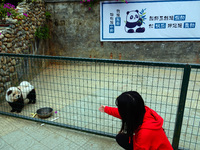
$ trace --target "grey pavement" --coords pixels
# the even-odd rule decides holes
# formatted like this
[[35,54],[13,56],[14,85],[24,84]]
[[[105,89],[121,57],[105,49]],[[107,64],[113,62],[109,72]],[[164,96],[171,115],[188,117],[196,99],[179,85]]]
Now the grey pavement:
[[119,150],[121,149],[116,142],[114,138],[111,138],[92,134],[78,131],[61,127],[46,124],[41,127],[41,123],[27,120],[8,116],[0,115],[0,150],[57,150]]

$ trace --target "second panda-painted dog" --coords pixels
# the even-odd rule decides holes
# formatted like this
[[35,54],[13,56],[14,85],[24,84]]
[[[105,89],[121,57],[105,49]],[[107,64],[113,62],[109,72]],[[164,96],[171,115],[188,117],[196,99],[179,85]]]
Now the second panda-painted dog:
[[6,100],[12,108],[11,112],[15,112],[20,113],[22,110],[24,106],[24,101],[25,99],[29,99],[29,103],[28,101],[29,105],[30,103],[34,104],[36,101],[36,94],[34,86],[32,86],[29,82],[25,81],[22,81],[18,87],[11,87],[7,90],[6,95]]

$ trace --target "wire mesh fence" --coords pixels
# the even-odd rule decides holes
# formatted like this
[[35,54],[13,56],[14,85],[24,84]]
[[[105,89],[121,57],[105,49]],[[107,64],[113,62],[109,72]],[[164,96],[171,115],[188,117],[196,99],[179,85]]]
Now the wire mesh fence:
[[186,101],[184,114],[182,128],[180,142],[179,146],[180,145],[181,147],[185,147],[189,149],[196,149],[196,150],[200,149],[200,107],[200,69],[194,68],[192,68],[192,71],[191,71],[187,95]]
[[[177,123],[177,111],[180,105],[180,94],[182,89],[185,64],[160,63],[128,61],[113,60],[91,59],[42,56],[4,54],[0,54],[1,60],[7,59],[6,63],[1,62],[1,69],[8,67],[3,71],[9,73],[9,82],[4,81],[5,88],[2,92],[3,96],[0,102],[0,113],[13,116],[56,125],[113,137],[117,134],[120,129],[121,124],[121,120],[100,112],[98,109],[100,105],[115,106],[115,98],[123,92],[132,90],[137,91],[142,95],[146,105],[153,109],[164,118],[164,128],[171,143],[178,137],[176,144],[185,149],[200,149],[200,101],[199,103],[200,95],[200,66],[196,65],[192,65],[185,106],[185,111],[183,117],[183,122]],[[10,112],[11,108],[5,98],[6,89],[10,86],[18,86],[21,81],[28,81],[35,87],[36,93],[36,104],[26,104],[20,113]],[[50,107],[54,109],[53,114],[50,118],[42,119],[33,115],[38,109],[43,107]],[[174,128],[177,126],[182,126],[180,137]]]

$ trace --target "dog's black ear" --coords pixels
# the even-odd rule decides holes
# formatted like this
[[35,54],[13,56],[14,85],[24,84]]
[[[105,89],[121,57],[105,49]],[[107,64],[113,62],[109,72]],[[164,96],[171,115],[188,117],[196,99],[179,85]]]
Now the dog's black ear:
[[11,90],[7,92],[7,95],[10,95],[12,92],[12,90]]

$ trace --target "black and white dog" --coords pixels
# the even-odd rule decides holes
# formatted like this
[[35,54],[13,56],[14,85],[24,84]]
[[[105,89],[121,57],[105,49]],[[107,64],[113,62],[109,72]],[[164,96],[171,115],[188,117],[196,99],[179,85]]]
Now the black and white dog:
[[6,95],[6,100],[12,108],[11,112],[15,112],[15,110],[18,114],[19,113],[21,112],[23,107],[24,107],[24,101],[25,99],[29,99],[29,103],[28,101],[29,105],[30,103],[34,104],[36,101],[36,94],[34,86],[32,86],[29,82],[25,81],[23,81],[23,83],[22,81],[18,87],[11,87],[7,90]]

